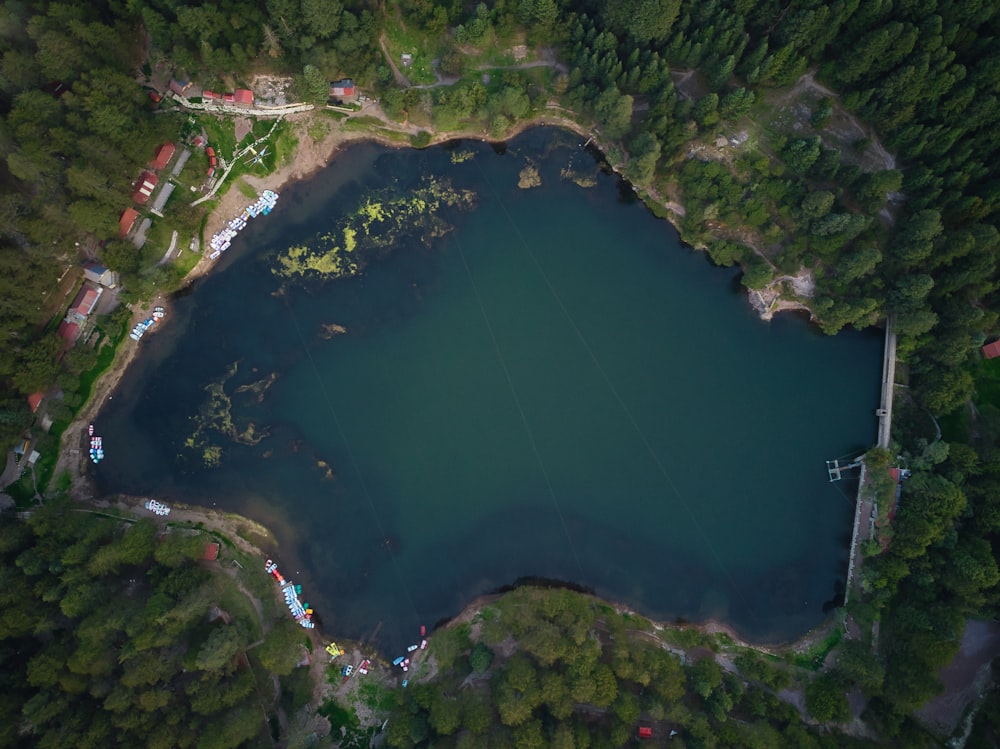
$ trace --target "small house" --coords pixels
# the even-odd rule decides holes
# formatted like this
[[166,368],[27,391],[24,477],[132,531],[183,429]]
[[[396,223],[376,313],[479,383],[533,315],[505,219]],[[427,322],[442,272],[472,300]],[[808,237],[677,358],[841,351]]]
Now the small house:
[[248,89],[236,89],[234,95],[235,103],[238,105],[248,107],[252,107],[254,103],[254,95],[252,91]]
[[137,181],[137,186],[132,196],[133,201],[141,205],[146,203],[158,182],[158,176],[147,171],[144,171]]
[[110,288],[114,288],[117,284],[118,280],[117,274],[101,264],[95,261],[88,261],[83,264],[84,274],[85,279],[99,285]]
[[222,95],[214,92],[210,90],[204,90],[202,95],[204,100],[210,102],[221,101]]
[[122,214],[119,221],[119,237],[124,239],[131,231],[135,222],[139,218],[139,214],[134,208],[128,207]]
[[235,98],[234,94],[230,93],[226,93],[223,98],[224,104],[235,104]]
[[78,323],[74,322],[69,322],[64,319],[58,327],[57,334],[65,340],[67,349],[73,346],[77,340],[80,334],[80,327]]
[[171,79],[169,87],[172,92],[180,96],[185,95],[186,91],[190,88],[191,84],[189,81],[185,80]]
[[986,345],[981,348],[982,353],[986,359],[991,359],[1000,356],[1000,340],[998,340]]
[[36,392],[31,394],[27,398],[27,402],[32,413],[36,413],[45,395],[41,392]]
[[336,81],[331,84],[330,95],[331,98],[337,98],[354,97],[356,93],[355,85],[352,79],[347,78]]
[[70,307],[65,319],[67,323],[78,322],[83,322],[92,312],[103,292],[103,288],[95,286],[87,282],[85,282]]
[[205,546],[202,558],[208,561],[214,561],[218,559],[220,547],[219,543],[210,542]]
[[175,146],[172,142],[168,142],[161,145],[158,149],[155,157],[149,166],[156,170],[161,170],[167,166],[175,151]]
[[638,728],[638,739],[649,739],[653,738],[652,728],[643,726]]

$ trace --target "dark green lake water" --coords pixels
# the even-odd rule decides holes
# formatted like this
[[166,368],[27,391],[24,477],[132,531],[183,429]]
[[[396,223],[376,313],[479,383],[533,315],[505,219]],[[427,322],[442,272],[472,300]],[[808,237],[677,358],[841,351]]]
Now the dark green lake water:
[[[820,622],[845,578],[855,486],[829,484],[824,462],[872,443],[880,374],[881,336],[873,334],[818,335],[801,317],[785,316],[765,325],[751,312],[732,272],[679,245],[674,229],[628,197],[571,134],[541,128],[513,140],[502,155],[481,142],[457,144],[475,157],[455,165],[449,148],[395,151],[372,145],[352,146],[314,179],[286,191],[273,215],[253,221],[212,274],[173,304],[166,328],[142,342],[143,352],[99,417],[107,458],[94,472],[100,488],[234,510],[269,524],[279,538],[276,559],[302,586],[332,635],[362,637],[381,626],[377,639],[391,649],[413,640],[418,627],[457,613],[471,599],[527,576],[569,581],[660,619],[721,619],[758,642],[790,640]],[[276,255],[292,244],[309,242],[376,188],[406,190],[431,173],[477,193],[475,210],[444,214],[455,230],[427,246],[410,239],[354,279],[290,285],[277,296]],[[222,382],[236,427],[267,428],[268,436],[255,445],[238,444],[220,431],[202,428],[196,451],[184,446],[197,428],[210,382]],[[538,167],[543,186],[525,191],[516,185],[528,158]],[[278,379],[262,395],[237,389],[275,373]],[[565,168],[597,179],[589,189],[559,177]],[[222,448],[218,467],[204,465],[203,446]],[[344,325],[348,334],[324,339],[322,325]]]

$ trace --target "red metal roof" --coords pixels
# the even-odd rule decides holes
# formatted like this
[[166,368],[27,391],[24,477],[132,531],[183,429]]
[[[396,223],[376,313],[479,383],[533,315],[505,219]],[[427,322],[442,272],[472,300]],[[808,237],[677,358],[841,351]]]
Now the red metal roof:
[[70,310],[78,313],[83,316],[88,316],[93,309],[99,296],[98,290],[92,287],[84,286],[78,294]]
[[58,327],[58,333],[70,346],[76,342],[80,332],[78,323],[73,322],[67,322],[64,320]]
[[28,396],[27,399],[31,412],[35,413],[44,397],[44,394],[41,392],[37,392]]
[[203,98],[210,99],[221,99],[222,95],[214,92],[210,90],[203,90]]
[[638,733],[639,738],[652,738],[653,735],[651,727],[640,727]]
[[132,197],[134,201],[140,204],[144,204],[152,193],[158,182],[158,177],[154,174],[144,171],[137,181],[137,187]]
[[130,232],[139,214],[134,208],[128,207],[121,215],[119,223],[119,236],[123,238]]
[[211,146],[207,146],[206,149],[206,153],[210,158],[214,156],[215,154],[214,148]]
[[213,561],[217,559],[218,557],[220,547],[218,543],[207,543],[203,553],[203,559]]
[[234,95],[236,103],[249,105],[253,105],[254,96],[252,91],[247,89],[236,89]]
[[172,142],[168,142],[161,145],[158,150],[155,159],[151,164],[152,168],[159,170],[165,167],[175,152],[175,146]]
[[230,93],[226,93],[223,98],[226,103],[234,103],[235,101],[234,94]]
[[981,350],[985,358],[990,359],[1000,356],[1000,340],[999,340],[983,346]]

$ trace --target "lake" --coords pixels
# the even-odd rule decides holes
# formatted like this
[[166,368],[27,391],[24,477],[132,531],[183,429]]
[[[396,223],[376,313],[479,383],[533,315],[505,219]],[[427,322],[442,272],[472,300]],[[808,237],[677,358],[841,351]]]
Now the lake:
[[[234,510],[267,524],[279,539],[274,558],[296,579],[334,637],[372,636],[389,651],[413,641],[419,628],[457,613],[474,597],[528,577],[570,582],[657,619],[722,620],[752,641],[792,640],[820,622],[842,595],[853,515],[854,482],[829,483],[824,461],[856,454],[874,442],[883,338],[876,332],[821,336],[802,316],[788,315],[763,324],[749,308],[735,270],[714,268],[704,255],[683,246],[669,223],[657,219],[568,132],[540,127],[499,148],[468,141],[417,151],[353,145],[313,178],[284,191],[273,214],[253,220],[211,274],[173,302],[164,328],[140,342],[143,350],[96,421],[108,457],[92,471],[101,489]],[[359,276],[280,275],[300,247],[311,253],[338,242],[345,262],[368,261]],[[313,255],[310,267],[331,268],[330,256]],[[450,190],[472,201],[436,201]]]

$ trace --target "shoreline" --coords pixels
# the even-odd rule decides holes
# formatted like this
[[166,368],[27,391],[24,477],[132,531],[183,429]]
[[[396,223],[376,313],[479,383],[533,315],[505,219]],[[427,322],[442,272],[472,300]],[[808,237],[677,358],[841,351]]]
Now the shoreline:
[[[584,138],[601,153],[610,169],[623,179],[618,169],[607,160],[605,146],[595,135],[573,120],[551,112],[517,123],[500,139],[490,138],[487,133],[468,130],[434,132],[414,125],[393,123],[382,115],[379,119],[385,130],[343,130],[343,120],[330,122],[329,130],[319,139],[311,138],[305,125],[315,117],[314,112],[303,112],[285,118],[297,124],[298,142],[293,156],[273,172],[262,177],[243,175],[234,180],[208,211],[202,237],[210,236],[224,227],[230,218],[241,211],[247,200],[235,184],[241,179],[259,193],[266,189],[278,191],[289,185],[311,177],[330,164],[342,148],[357,142],[376,142],[392,148],[413,148],[409,143],[401,143],[383,134],[389,132],[411,135],[429,131],[432,137],[426,147],[464,139],[503,143],[534,127],[559,127]],[[118,349],[112,362],[95,382],[93,392],[77,416],[62,434],[59,457],[51,479],[54,483],[66,472],[71,478],[68,493],[75,501],[103,507],[116,507],[137,515],[142,506],[139,498],[120,495],[116,499],[100,497],[86,470],[87,458],[83,443],[86,426],[94,422],[142,348],[125,344]],[[693,629],[705,635],[724,634],[736,645],[768,653],[793,651],[808,646],[819,632],[827,630],[832,622],[831,616],[791,642],[779,644],[754,644],[746,640],[728,623],[713,619],[697,622],[659,622],[622,604],[586,593],[595,600],[650,621],[656,629],[686,630]],[[240,536],[236,529],[243,525],[264,540],[275,538],[269,529],[241,515],[175,503],[179,516],[192,523],[203,523],[264,558],[260,548]],[[190,285],[209,273],[217,261],[205,254],[184,277],[177,288],[133,309],[132,321],[142,319],[156,304],[168,304],[169,295]],[[444,626],[461,620],[501,593],[479,595],[448,619]],[[633,188],[640,200],[653,199],[647,192]],[[672,211],[668,210],[668,220],[680,234]],[[370,106],[358,114],[372,114]]]

